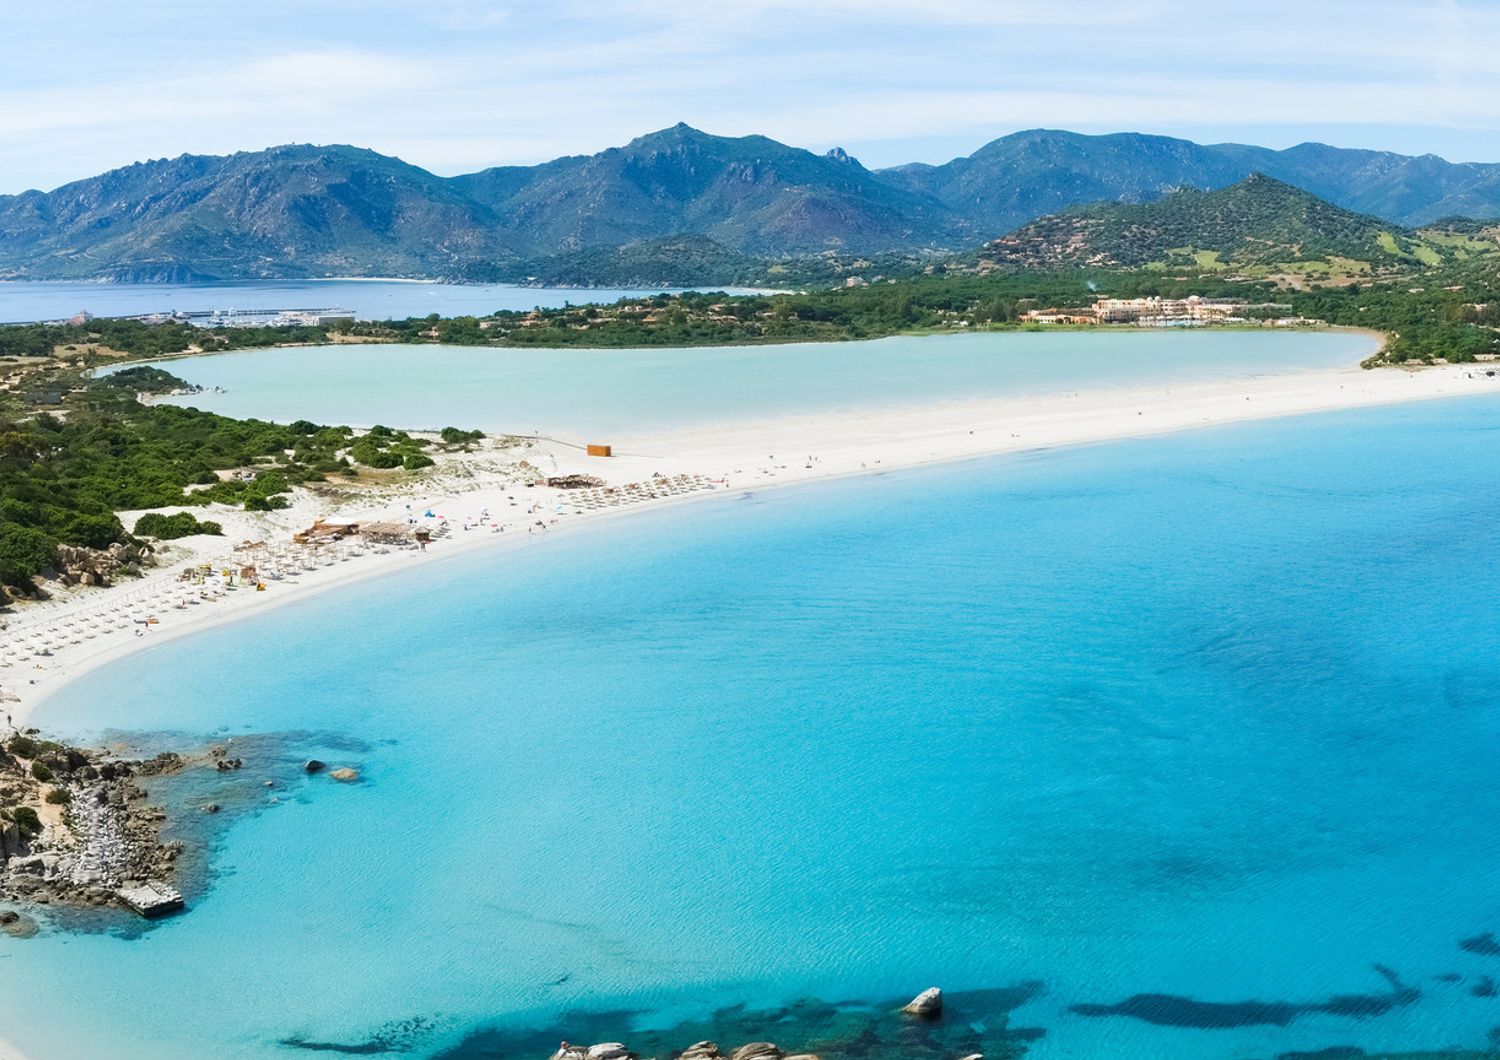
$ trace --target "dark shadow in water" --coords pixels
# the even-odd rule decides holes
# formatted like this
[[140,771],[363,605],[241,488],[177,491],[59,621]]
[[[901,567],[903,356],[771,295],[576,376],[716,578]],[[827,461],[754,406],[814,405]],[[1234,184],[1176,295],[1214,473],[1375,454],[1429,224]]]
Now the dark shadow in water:
[[1458,944],[1462,950],[1482,956],[1500,956],[1500,942],[1493,933],[1487,932],[1480,935],[1461,940]]
[[1470,989],[1470,993],[1477,998],[1494,998],[1500,994],[1494,979],[1486,974]]
[[1277,1055],[1276,1060],[1360,1060],[1368,1055],[1362,1049],[1352,1046],[1332,1046],[1320,1050],[1288,1052]]
[[433,1021],[425,1017],[414,1017],[409,1019],[390,1023],[382,1027],[368,1041],[357,1043],[345,1043],[310,1040],[300,1036],[291,1036],[282,1039],[277,1043],[284,1047],[307,1051],[343,1055],[380,1055],[411,1052],[419,1038],[434,1028]]
[[877,1002],[802,1000],[778,1009],[751,1009],[742,1005],[720,1009],[705,1019],[685,1021],[666,1029],[634,1029],[644,1014],[635,1011],[569,1012],[548,1019],[544,1029],[514,1025],[496,1026],[472,1034],[456,1046],[437,1055],[433,1060],[537,1060],[551,1055],[562,1038],[583,1043],[622,1041],[639,1056],[670,1058],[698,1041],[717,1041],[725,1054],[752,1041],[772,1041],[785,1053],[812,1052],[823,1060],[948,1060],[980,1052],[989,1060],[1009,1060],[1023,1056],[1027,1045],[1043,1036],[1044,1030],[1009,1027],[1010,1012],[1041,994],[1040,982],[1027,982],[1010,988],[945,993],[943,1015],[937,1020],[914,1019],[898,1012],[908,997]]
[[1080,1004],[1070,1006],[1070,1011],[1088,1017],[1123,1016],[1162,1026],[1202,1029],[1223,1029],[1261,1025],[1286,1026],[1304,1014],[1321,1013],[1356,1019],[1366,1019],[1382,1015],[1396,1008],[1414,1003],[1422,995],[1419,989],[1404,985],[1392,970],[1378,964],[1372,967],[1391,985],[1389,992],[1369,995],[1337,995],[1321,1002],[1304,1003],[1248,1001],[1228,1003],[1202,1001],[1181,996],[1161,994],[1138,994],[1114,1005]]

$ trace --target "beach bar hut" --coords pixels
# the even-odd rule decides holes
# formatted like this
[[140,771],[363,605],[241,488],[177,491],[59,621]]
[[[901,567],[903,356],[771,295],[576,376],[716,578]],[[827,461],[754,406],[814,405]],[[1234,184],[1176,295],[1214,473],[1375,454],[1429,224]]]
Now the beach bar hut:
[[588,456],[599,457],[612,457],[612,446],[608,444],[601,444],[591,443],[586,446],[586,452]]

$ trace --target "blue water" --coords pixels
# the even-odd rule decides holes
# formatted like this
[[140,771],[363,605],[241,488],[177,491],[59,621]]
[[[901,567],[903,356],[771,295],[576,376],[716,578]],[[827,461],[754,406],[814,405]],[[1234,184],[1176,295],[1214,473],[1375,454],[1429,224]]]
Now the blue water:
[[1370,337],[1356,333],[1208,331],[1186,333],[1104,331],[1084,333],[996,333],[892,338],[874,341],[696,349],[548,350],[388,345],[277,349],[239,352],[167,362],[160,365],[195,384],[224,390],[174,400],[233,416],[416,428],[452,425],[525,433],[540,430],[592,436],[706,423],[987,397],[1014,397],[1103,387],[1201,381],[1353,365],[1375,349]]
[[[363,1043],[393,1020],[431,1019],[413,1054],[426,1055],[515,1014],[632,1005],[662,1024],[734,1001],[893,997],[937,982],[950,990],[1043,983],[1012,1020],[1045,1030],[1031,1057],[1246,1058],[1346,1044],[1375,1049],[1484,1044],[1500,1004],[1469,992],[1500,963],[1456,944],[1500,927],[1500,608],[1500,403],[1467,399],[1286,420],[743,495],[620,519],[501,554],[459,557],[158,647],[65,689],[43,709],[47,728],[82,736],[107,728],[322,732],[360,737],[369,746],[325,755],[363,770],[363,784],[287,780],[279,804],[234,825],[215,861],[221,876],[190,912],[135,939],[55,932],[23,943],[0,937],[0,1027],[39,1057],[296,1057],[278,1039]],[[1420,993],[1378,1015],[1296,1010],[1284,1025],[1187,1028],[1070,1010],[1153,992],[1202,1001],[1323,1005],[1336,996],[1390,994],[1376,961]]]
[[356,280],[292,280],[185,284],[109,284],[66,282],[0,282],[0,323],[66,319],[84,310],[96,316],[125,316],[167,312],[237,309],[341,308],[353,311],[359,319],[403,319],[436,313],[443,316],[488,315],[500,310],[529,310],[536,307],[559,307],[565,304],[612,303],[620,299],[661,293],[663,289],[541,288],[494,284],[461,285],[402,281]]

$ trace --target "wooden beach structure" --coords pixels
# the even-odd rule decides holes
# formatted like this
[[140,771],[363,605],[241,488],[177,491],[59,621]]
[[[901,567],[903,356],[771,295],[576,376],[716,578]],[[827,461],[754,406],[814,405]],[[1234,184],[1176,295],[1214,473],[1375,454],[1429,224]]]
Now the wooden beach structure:
[[586,455],[593,457],[612,457],[612,445],[607,444],[589,443],[586,447]]
[[362,528],[360,536],[371,543],[381,545],[399,545],[408,543],[413,540],[412,528],[399,522],[378,522],[369,524]]

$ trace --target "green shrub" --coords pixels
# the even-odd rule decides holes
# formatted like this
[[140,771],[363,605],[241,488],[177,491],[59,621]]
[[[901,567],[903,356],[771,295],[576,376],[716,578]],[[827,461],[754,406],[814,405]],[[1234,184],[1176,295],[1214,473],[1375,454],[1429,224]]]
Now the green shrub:
[[289,502],[284,496],[278,495],[265,496],[252,494],[245,497],[243,508],[247,511],[262,511],[281,510],[289,507]]
[[149,511],[138,519],[133,530],[135,535],[152,537],[163,540],[170,540],[197,534],[222,535],[222,527],[218,523],[210,521],[200,522],[189,512],[181,512],[169,515]]
[[35,809],[25,806],[17,806],[10,814],[22,835],[28,837],[39,834],[43,828],[40,818]]
[[419,452],[412,452],[406,454],[403,458],[403,465],[406,470],[416,470],[433,466],[435,462],[433,459]]
[[9,585],[29,590],[29,577],[52,566],[56,560],[58,542],[39,529],[7,522],[0,525],[0,584]]
[[25,735],[17,734],[8,742],[7,747],[10,753],[20,758],[33,759],[42,751],[38,742]]
[[455,445],[482,440],[485,436],[483,432],[478,430],[466,431],[450,426],[442,429],[439,436],[445,445]]
[[387,451],[377,451],[368,457],[370,458],[359,461],[375,469],[391,469],[403,466],[404,459],[401,454]]
[[45,801],[50,804],[55,805],[66,805],[71,802],[72,796],[70,789],[58,786],[51,787],[45,796]]
[[43,782],[50,782],[54,777],[53,770],[41,761],[33,761],[31,768],[31,774],[37,780]]

